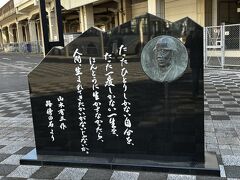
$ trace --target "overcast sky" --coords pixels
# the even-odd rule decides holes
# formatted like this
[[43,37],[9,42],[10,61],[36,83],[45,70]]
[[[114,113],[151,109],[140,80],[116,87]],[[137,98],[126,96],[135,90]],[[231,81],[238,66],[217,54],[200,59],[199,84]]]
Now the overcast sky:
[[5,3],[6,5],[6,2],[10,1],[8,0],[0,0],[0,7],[2,7]]

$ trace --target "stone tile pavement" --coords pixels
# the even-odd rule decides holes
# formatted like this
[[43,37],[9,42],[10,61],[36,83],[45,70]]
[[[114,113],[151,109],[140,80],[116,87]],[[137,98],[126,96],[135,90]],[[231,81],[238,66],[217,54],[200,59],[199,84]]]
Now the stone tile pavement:
[[219,160],[221,171],[221,177],[211,177],[173,174],[169,174],[153,172],[136,172],[99,169],[44,166],[28,166],[19,164],[19,159],[33,149],[35,145],[31,115],[31,111],[28,91],[18,91],[14,92],[0,93],[0,179],[54,179],[99,180],[160,180],[164,179],[173,180],[198,180],[211,179],[209,180],[224,179],[233,180],[240,179],[240,72],[209,70],[205,72],[205,147],[206,151],[211,151],[216,152]]

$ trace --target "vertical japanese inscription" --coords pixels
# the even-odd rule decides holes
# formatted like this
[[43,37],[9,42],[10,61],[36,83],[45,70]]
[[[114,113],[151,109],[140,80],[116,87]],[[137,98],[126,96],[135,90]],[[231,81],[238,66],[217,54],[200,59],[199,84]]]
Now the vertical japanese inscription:
[[86,120],[85,105],[83,101],[83,94],[82,96],[83,86],[81,81],[82,69],[82,62],[81,55],[82,55],[79,51],[78,53],[78,49],[76,49],[73,55],[75,65],[76,63],[77,65],[75,68],[75,75],[77,78],[77,86],[76,86],[78,97],[78,110],[79,118],[78,116],[79,121],[79,125],[81,132],[81,150],[87,154],[89,154],[88,141],[88,139],[86,131]]
[[60,116],[60,121],[59,119],[60,123],[60,128],[61,130],[65,130],[67,127],[65,123],[66,120],[64,116],[65,114],[65,105],[63,104],[64,98],[61,96],[60,95],[57,99],[58,103],[59,102],[58,106],[59,108],[58,112]]
[[54,127],[53,118],[53,114],[52,105],[53,105],[51,101],[50,100],[46,100],[45,105],[47,108],[46,115],[47,113],[49,122],[48,128],[50,128],[50,135],[52,142],[55,141],[54,133],[53,129]]
[[131,135],[132,137],[133,129],[132,131],[132,126],[130,118],[131,117],[130,110],[131,103],[129,101],[127,97],[127,77],[128,71],[126,67],[126,66],[128,63],[127,59],[125,59],[127,50],[127,49],[128,48],[123,45],[121,45],[119,49],[119,55],[121,58],[120,63],[121,61],[121,72],[123,87],[123,96],[124,100],[122,104],[121,105],[123,106],[124,114],[123,112],[124,120],[125,129],[124,133],[126,140],[127,144],[134,145],[133,141]]
[[97,126],[96,130],[97,136],[97,140],[103,142],[104,142],[102,134],[102,122],[103,124],[102,116],[100,112],[101,102],[100,103],[99,92],[99,87],[98,82],[96,77],[96,73],[97,67],[95,63],[96,63],[96,59],[91,57],[89,59],[91,75],[92,75],[92,84],[93,82],[92,88],[93,92],[92,95],[95,101],[93,104],[94,109],[95,113],[95,115],[94,115],[96,120],[94,121]]
[[[81,133],[81,150],[87,154],[89,154],[88,139],[86,126],[86,122],[87,118],[85,104],[83,100],[83,90],[84,90],[81,78],[83,74],[82,69],[82,62],[81,53],[76,49],[73,55],[74,64],[76,64],[75,69],[77,96],[77,102],[79,126]],[[121,104],[123,108],[124,125],[125,127],[123,134],[126,139],[126,143],[130,145],[134,145],[132,137],[133,132],[131,120],[131,104],[127,96],[127,76],[128,72],[127,68],[128,62],[126,56],[127,47],[121,45],[118,50],[118,54],[120,58],[121,68],[121,72],[123,92],[123,100]],[[108,92],[107,94],[108,104],[108,111],[107,115],[108,121],[111,127],[111,134],[117,136],[118,134],[116,123],[117,112],[115,99],[117,99],[113,92],[113,89],[115,86],[113,82],[114,81],[113,76],[114,73],[112,65],[112,55],[106,52],[104,56],[104,60],[106,61],[105,72],[106,81],[105,82],[105,86]],[[91,76],[92,76],[92,96],[94,99],[93,106],[95,114],[94,115],[95,119],[94,123],[98,126],[96,128],[97,140],[103,142],[104,142],[102,131],[103,133],[102,125],[103,121],[102,118],[102,114],[100,113],[101,105],[99,94],[99,87],[96,73],[97,69],[96,60],[95,58],[90,57],[89,60]],[[60,129],[64,131],[67,127],[65,123],[66,122],[65,115],[65,110],[64,99],[62,96],[58,96],[57,100],[58,102],[58,113],[60,116],[59,120],[60,124]],[[52,108],[53,104],[50,100],[47,100],[45,104],[47,108],[46,112],[48,116],[49,123],[48,127],[50,130],[51,140],[55,141],[54,133],[53,112]]]
[[114,87],[112,75],[114,74],[112,65],[111,64],[112,59],[112,55],[106,52],[104,56],[104,58],[107,63],[105,69],[106,72],[105,75],[107,78],[107,80],[105,82],[105,87],[109,88],[108,89],[108,95],[107,97],[109,101],[108,106],[108,112],[109,112],[107,116],[109,121],[109,123],[111,126],[111,133],[116,136],[118,136],[117,132],[116,121],[116,116],[117,116],[115,104],[115,98],[116,98],[112,91],[112,87]]

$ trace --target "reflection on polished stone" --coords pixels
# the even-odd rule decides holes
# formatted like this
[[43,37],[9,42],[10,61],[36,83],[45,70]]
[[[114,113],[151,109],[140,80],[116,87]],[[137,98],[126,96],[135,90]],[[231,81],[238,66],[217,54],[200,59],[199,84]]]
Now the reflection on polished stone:
[[[173,23],[149,14],[138,17],[107,32],[102,31],[96,28],[91,28],[65,47],[61,49],[55,47],[29,75],[29,81],[33,119],[37,153],[51,155],[75,155],[103,157],[113,157],[118,155],[134,159],[164,159],[168,161],[189,161],[204,162],[204,119],[203,96],[203,80],[202,67],[192,68],[186,58],[187,55],[179,51],[175,55],[175,61],[180,61],[173,66],[183,65],[180,75],[172,81],[165,83],[153,81],[145,73],[141,63],[141,54],[144,47],[148,42],[158,36],[165,35],[172,36],[182,41],[183,45],[186,41],[195,42],[191,32],[198,29],[202,32],[203,28],[188,18]],[[194,79],[193,70],[198,72],[198,78]],[[146,52],[151,59],[153,52]],[[197,87],[197,94],[192,93]],[[181,49],[185,48],[181,43]],[[148,67],[154,70],[155,67]]]

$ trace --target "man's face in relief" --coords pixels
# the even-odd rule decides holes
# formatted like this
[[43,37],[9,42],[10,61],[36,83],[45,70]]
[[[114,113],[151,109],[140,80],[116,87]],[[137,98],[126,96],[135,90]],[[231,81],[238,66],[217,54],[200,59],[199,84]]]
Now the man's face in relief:
[[154,59],[156,63],[157,61],[158,66],[163,70],[163,69],[165,70],[169,68],[167,67],[170,67],[172,63],[172,57],[174,49],[175,48],[173,48],[175,44],[174,43],[172,48],[171,45],[171,41],[167,40],[169,39],[163,38],[165,39],[161,39],[158,41],[157,42],[153,50],[154,52]]
[[188,55],[185,47],[181,41],[171,36],[163,35],[162,36],[158,36],[150,40],[144,47],[141,54],[141,63],[143,70],[149,78],[155,81],[163,83],[164,82],[171,82],[177,79],[183,75],[188,65]]

